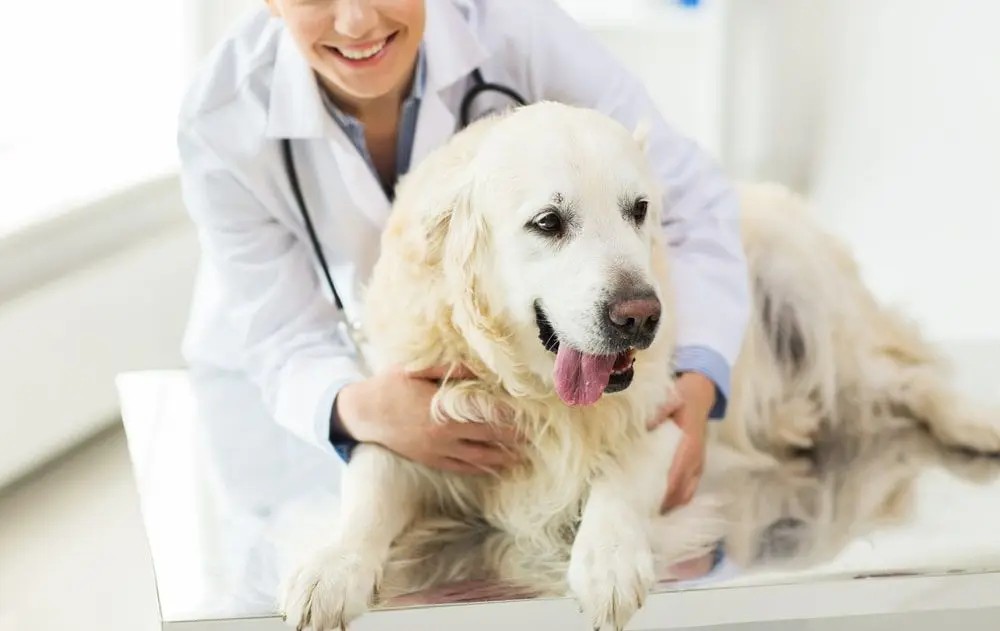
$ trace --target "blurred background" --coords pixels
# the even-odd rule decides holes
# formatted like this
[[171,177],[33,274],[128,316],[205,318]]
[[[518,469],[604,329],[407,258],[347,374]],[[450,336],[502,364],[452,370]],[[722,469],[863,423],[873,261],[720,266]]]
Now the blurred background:
[[[155,602],[119,420],[114,377],[125,370],[181,367],[179,347],[198,255],[195,237],[181,206],[174,141],[177,106],[186,82],[205,54],[243,13],[261,9],[261,0],[109,0],[98,4],[54,0],[17,3],[0,24],[0,75],[5,81],[0,107],[0,630],[58,628],[102,619],[97,629],[154,629]],[[1000,4],[969,0],[701,0],[559,0],[645,82],[669,122],[699,140],[735,178],[779,180],[811,198],[822,221],[851,244],[878,295],[907,309],[933,338],[947,344],[979,345],[1000,339],[1000,38]],[[65,605],[52,608],[53,589]]]

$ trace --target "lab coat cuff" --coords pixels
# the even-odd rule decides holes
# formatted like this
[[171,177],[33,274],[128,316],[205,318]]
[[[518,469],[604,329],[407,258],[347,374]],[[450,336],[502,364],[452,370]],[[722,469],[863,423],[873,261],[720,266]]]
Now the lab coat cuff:
[[712,381],[716,388],[716,396],[715,403],[709,414],[709,419],[714,420],[722,419],[725,415],[730,392],[731,369],[728,363],[720,353],[706,346],[682,346],[676,350],[674,358],[674,370],[676,374],[688,372],[696,372],[702,374]]
[[325,408],[327,412],[327,434],[329,442],[343,462],[349,462],[352,452],[359,442],[342,431],[343,426],[336,408],[336,401],[343,387],[358,380],[353,379],[346,381],[339,381],[332,386],[322,399],[319,409],[320,415]]
[[330,441],[330,424],[333,401],[341,388],[351,382],[363,380],[364,376],[352,358],[347,356],[296,359],[292,365],[285,368],[277,395],[276,416],[278,422],[300,438],[331,455],[341,455]]

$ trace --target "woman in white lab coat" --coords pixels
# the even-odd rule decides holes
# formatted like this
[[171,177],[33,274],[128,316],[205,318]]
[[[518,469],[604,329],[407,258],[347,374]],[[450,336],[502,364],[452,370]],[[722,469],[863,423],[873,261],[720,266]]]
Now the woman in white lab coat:
[[[738,232],[737,202],[729,184],[695,144],[675,133],[659,116],[642,86],[551,0],[270,0],[214,50],[188,92],[178,124],[185,204],[199,231],[202,259],[184,350],[189,363],[240,371],[255,381],[276,421],[316,447],[348,457],[351,444],[373,441],[428,466],[474,473],[506,467],[517,454],[516,437],[482,424],[454,423],[438,426],[428,418],[435,371],[416,376],[396,370],[366,378],[335,326],[338,315],[318,266],[282,160],[281,140],[291,139],[303,194],[348,319],[360,319],[359,290],[374,266],[396,179],[458,130],[459,106],[478,68],[484,80],[511,88],[527,101],[554,100],[595,108],[633,128],[641,118],[653,119],[649,156],[667,191],[665,231],[674,248],[680,343],[675,360],[680,398],[659,418],[673,417],[686,433],[671,475],[670,505],[688,500],[700,475],[707,419],[724,415],[730,370],[739,349],[748,312],[748,282]],[[505,105],[495,96],[477,99],[477,112]]]

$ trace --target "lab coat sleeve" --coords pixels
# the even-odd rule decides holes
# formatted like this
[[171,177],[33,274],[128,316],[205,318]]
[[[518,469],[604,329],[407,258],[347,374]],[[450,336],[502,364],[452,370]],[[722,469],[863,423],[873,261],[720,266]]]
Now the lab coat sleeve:
[[734,188],[716,164],[691,140],[670,127],[659,112],[643,85],[589,33],[551,0],[521,0],[524,38],[524,72],[531,100],[551,100],[595,108],[634,130],[641,121],[649,123],[648,156],[665,192],[663,229],[672,252],[672,274],[675,290],[678,346],[674,361],[677,372],[690,370],[704,373],[716,384],[719,397],[711,418],[723,417],[729,394],[730,371],[738,356],[749,317],[749,285],[746,261],[740,237],[738,200]]
[[[197,228],[202,251],[202,272],[216,277],[211,286],[222,294],[205,298],[223,302],[238,348],[236,361],[260,390],[266,405],[276,421],[302,439],[333,455],[334,448],[330,441],[330,419],[334,398],[343,386],[364,377],[337,330],[335,307],[325,298],[308,249],[289,227],[279,222],[252,191],[250,184],[231,163],[221,158],[195,128],[182,126],[178,139],[182,165],[181,173],[185,205]],[[201,356],[204,349],[185,349],[187,356]],[[211,339],[202,339],[198,343],[211,346]]]

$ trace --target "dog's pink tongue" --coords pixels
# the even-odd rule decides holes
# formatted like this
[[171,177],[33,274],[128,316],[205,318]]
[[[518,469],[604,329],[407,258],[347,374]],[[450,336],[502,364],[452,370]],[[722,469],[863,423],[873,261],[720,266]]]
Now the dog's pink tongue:
[[610,376],[616,360],[615,355],[607,356],[587,355],[573,349],[564,344],[559,347],[555,363],[554,376],[556,390],[561,400],[566,404],[572,406],[580,405],[584,406],[596,403],[603,393],[609,382]]

